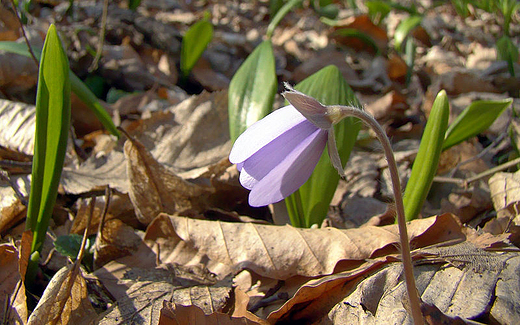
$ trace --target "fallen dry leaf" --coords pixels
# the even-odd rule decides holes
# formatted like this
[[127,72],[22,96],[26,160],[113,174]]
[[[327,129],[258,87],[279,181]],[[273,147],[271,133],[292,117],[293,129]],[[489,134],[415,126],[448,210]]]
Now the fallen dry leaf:
[[35,309],[32,313],[28,321],[28,325],[51,324],[71,324],[76,323],[87,324],[93,322],[97,314],[93,308],[87,296],[87,289],[85,280],[80,269],[76,275],[75,264],[71,264],[60,269],[53,277],[47,286]]
[[9,101],[10,100],[0,99],[0,120],[2,121],[0,129],[0,145],[7,148],[29,155],[33,155],[34,141],[35,115],[35,106],[22,103]]
[[[339,22],[338,26],[335,27],[336,30],[344,28],[348,28],[358,30],[371,38],[377,46],[379,50],[383,51],[387,48],[388,38],[386,31],[372,22],[368,15],[360,15],[355,17],[351,17]],[[359,51],[363,50],[369,52],[374,51],[374,49],[370,48],[367,44],[358,38],[354,37],[349,37],[334,35],[333,35],[337,42],[347,45]]]
[[[339,230],[335,228],[307,229],[295,228],[289,225],[281,226],[258,225],[249,223],[242,224],[190,219],[185,217],[169,216],[174,232],[185,242],[213,260],[231,266],[237,271],[246,268],[266,277],[277,279],[285,279],[297,275],[312,277],[332,273],[340,260],[362,260],[375,257],[385,251],[394,250],[398,242],[398,234],[397,225],[378,227],[369,226],[358,229]],[[448,239],[463,238],[460,227],[450,214],[413,221],[408,227],[413,246],[420,247]],[[245,251],[242,247],[249,247]]]
[[127,274],[127,278],[133,278],[135,282],[121,298],[105,313],[98,320],[100,324],[113,324],[114,322],[158,324],[161,313],[161,308],[164,301],[182,305],[192,305],[200,307],[204,314],[211,314],[217,312],[221,312],[228,306],[231,290],[231,284],[230,277],[211,286],[198,284],[192,280],[184,282],[181,276],[177,276],[177,274],[171,270],[157,268],[144,272],[136,273],[132,272]]
[[172,213],[192,210],[197,211],[202,210],[209,195],[214,192],[214,189],[208,186],[197,185],[184,180],[160,164],[149,154],[141,143],[136,140],[127,140],[124,147],[126,158],[127,156],[127,171],[131,185],[129,194],[139,220],[144,224],[149,224],[159,213],[163,212]]
[[506,173],[502,172],[494,174],[489,180],[489,186],[491,194],[492,201],[496,211],[499,211],[506,208],[511,204],[516,203],[520,201],[520,171],[513,173]]
[[262,325],[265,323],[259,323],[243,317],[232,317],[226,314],[217,312],[208,315],[200,308],[194,305],[186,306],[181,305],[168,302],[165,301],[161,310],[159,325],[182,325],[186,324],[209,325],[217,324],[228,325],[253,325],[258,324]]
[[25,288],[22,281],[19,270],[19,252],[17,248],[9,244],[1,244],[0,249],[0,278],[0,315],[5,315],[5,320],[10,324],[14,324],[18,325],[27,323],[28,313],[26,302]]
[[[508,324],[517,323],[520,316],[518,305],[518,281],[511,280],[517,276],[520,254],[516,252],[501,253],[484,251],[469,243],[463,243],[451,246],[424,249],[414,252],[414,261],[423,265],[416,266],[414,270],[416,277],[417,287],[423,301],[427,304],[434,304],[440,311],[448,316],[474,320],[479,318],[490,311],[491,318],[500,317]],[[406,289],[402,280],[402,266],[397,258],[387,257],[369,261],[356,269],[338,273],[310,281],[302,286],[298,291],[284,306],[269,315],[268,319],[271,323],[284,321],[315,322],[323,318],[336,324],[413,324],[402,301],[406,294]],[[500,287],[500,299],[495,299],[494,294]],[[509,281],[503,282],[503,277]]]

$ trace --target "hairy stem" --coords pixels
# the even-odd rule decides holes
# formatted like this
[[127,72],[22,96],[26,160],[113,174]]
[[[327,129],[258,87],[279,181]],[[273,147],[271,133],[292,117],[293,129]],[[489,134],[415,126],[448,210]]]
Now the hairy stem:
[[424,324],[422,313],[420,307],[420,301],[416,287],[413,272],[413,267],[411,257],[409,241],[407,231],[404,207],[398,171],[396,163],[389,139],[380,124],[369,114],[359,109],[346,106],[335,106],[341,109],[341,116],[352,116],[360,119],[371,128],[373,129],[384,150],[385,155],[388,162],[388,166],[392,182],[393,189],[397,214],[402,260],[404,270],[405,280],[408,295],[414,323],[417,325]]

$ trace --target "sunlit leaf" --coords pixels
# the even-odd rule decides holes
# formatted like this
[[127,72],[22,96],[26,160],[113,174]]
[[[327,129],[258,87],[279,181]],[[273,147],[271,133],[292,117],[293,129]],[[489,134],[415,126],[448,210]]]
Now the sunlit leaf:
[[228,96],[228,104],[230,137],[234,141],[248,127],[271,112],[273,103],[277,88],[277,81],[276,77],[274,56],[271,43],[270,41],[264,41],[252,52],[240,67],[232,79],[229,87]]
[[367,6],[368,10],[368,14],[370,18],[376,25],[381,23],[382,20],[388,15],[391,10],[391,6],[386,2],[382,1],[366,1],[365,4]]
[[213,26],[208,20],[200,20],[192,26],[189,29],[185,34],[182,41],[182,47],[180,64],[181,72],[184,77],[188,76],[190,72],[203,53],[206,48],[213,38]]
[[496,101],[490,100],[474,101],[453,121],[446,132],[446,137],[443,146],[443,151],[467,139],[476,135],[490,127],[495,120],[501,115],[506,108],[510,106],[513,100],[511,99],[505,99]]
[[401,52],[402,48],[402,44],[411,31],[415,28],[420,24],[422,20],[422,16],[413,15],[407,18],[400,22],[395,31],[394,38],[394,46],[397,51]]
[[40,251],[42,246],[52,213],[56,197],[66,151],[70,121],[70,89],[68,60],[57,33],[55,26],[51,25],[48,31],[41,56],[36,103],[36,121],[35,140],[31,186],[27,216],[27,229],[32,230],[34,234],[31,252]]
[[412,168],[411,174],[406,187],[404,195],[405,216],[407,220],[415,219],[419,214],[430,188],[436,173],[440,156],[443,146],[443,142],[448,124],[449,114],[449,104],[446,92],[442,89],[438,94],[433,104],[421,141],[419,149]]
[[[326,216],[340,177],[331,163],[326,149],[308,181],[295,193],[285,199],[291,221],[294,227],[309,227],[314,224],[320,224]],[[295,89],[315,98],[323,104],[328,105],[352,105],[356,107],[361,107],[355,95],[344,79],[337,67],[330,65],[317,72],[296,85]],[[361,125],[360,121],[352,117],[346,119],[334,126],[338,150],[344,166],[349,157]]]

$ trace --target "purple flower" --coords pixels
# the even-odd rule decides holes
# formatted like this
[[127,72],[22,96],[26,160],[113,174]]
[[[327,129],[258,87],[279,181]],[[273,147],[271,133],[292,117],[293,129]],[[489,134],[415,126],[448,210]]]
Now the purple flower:
[[[333,112],[327,107],[310,97],[289,88],[289,91],[283,94],[292,105],[286,106],[275,111],[251,126],[242,134],[238,138],[234,144],[229,157],[230,162],[236,164],[240,174],[239,180],[244,187],[250,190],[249,201],[250,206],[263,206],[280,201],[294,192],[307,181],[319,160],[328,141],[333,150],[329,150],[329,154],[336,168],[339,157],[337,153],[332,126],[332,121],[336,120]],[[341,161],[338,166],[342,172]]]

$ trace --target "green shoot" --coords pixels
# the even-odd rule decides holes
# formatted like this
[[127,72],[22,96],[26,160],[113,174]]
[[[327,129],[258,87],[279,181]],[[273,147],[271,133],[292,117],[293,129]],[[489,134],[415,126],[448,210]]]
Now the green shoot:
[[230,137],[234,141],[249,126],[266,115],[271,112],[272,107],[277,88],[277,80],[276,76],[274,55],[270,41],[264,41],[252,52],[240,67],[233,77],[230,84],[228,92],[228,104]]
[[185,80],[213,38],[213,25],[206,19],[204,19],[191,26],[185,34],[182,40],[182,45],[180,65],[182,76]]
[[446,92],[442,89],[438,94],[433,104],[421,141],[419,149],[412,168],[411,174],[406,187],[404,195],[404,202],[405,214],[407,221],[414,219],[418,216],[429,191],[434,177],[436,173],[448,123],[449,115],[449,107],[448,98]]
[[51,25],[47,33],[41,57],[36,102],[36,119],[35,142],[30,193],[28,207],[26,229],[33,231],[33,240],[31,248],[31,259],[29,269],[33,269],[38,262],[39,256],[51,217],[56,198],[67,146],[68,134],[70,123],[70,89],[68,60],[60,41],[54,25]]

